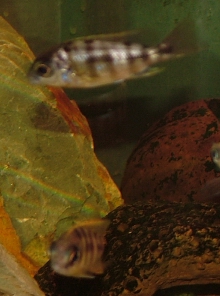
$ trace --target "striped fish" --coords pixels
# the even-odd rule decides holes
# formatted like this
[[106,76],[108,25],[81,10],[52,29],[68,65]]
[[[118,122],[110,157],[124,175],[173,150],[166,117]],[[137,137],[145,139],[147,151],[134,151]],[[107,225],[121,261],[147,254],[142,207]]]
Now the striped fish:
[[50,251],[50,257],[52,269],[56,272],[63,275],[81,278],[92,278],[98,274],[103,274],[105,265],[102,260],[102,256],[104,251],[105,245],[106,244],[105,237],[106,230],[110,222],[107,220],[92,220],[92,221],[80,224],[75,226],[65,233],[56,241],[51,244]]
[[148,47],[142,44],[136,43],[113,40],[113,35],[99,35],[92,37],[85,37],[69,41],[62,44],[37,57],[32,66],[28,74],[31,82],[39,84],[62,87],[79,88],[89,88],[116,83],[122,82],[126,80],[144,76],[151,76],[161,71],[156,71],[151,66],[158,63],[183,56],[183,55],[197,51],[198,47],[192,31],[193,25],[190,21],[186,21],[178,25],[173,31],[162,43],[157,46]]

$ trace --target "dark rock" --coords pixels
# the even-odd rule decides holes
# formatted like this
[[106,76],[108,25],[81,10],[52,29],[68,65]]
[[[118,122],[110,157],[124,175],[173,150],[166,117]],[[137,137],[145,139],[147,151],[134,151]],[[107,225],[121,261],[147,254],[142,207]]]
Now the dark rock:
[[97,296],[101,294],[101,289],[102,277],[99,276],[94,279],[80,279],[69,277],[62,276],[53,272],[50,266],[50,262],[47,262],[38,272],[35,277],[35,278],[39,284],[40,288],[44,291],[46,296]]
[[198,291],[202,291],[206,285],[220,289],[220,241],[219,237],[220,227],[220,204],[174,203],[164,202],[156,204],[150,202],[145,204],[137,203],[133,205],[121,206],[107,215],[111,223],[106,235],[107,244],[104,256],[107,266],[105,274],[92,280],[67,278],[56,275],[51,271],[47,263],[35,277],[43,291],[45,291],[47,296],[61,296],[78,295],[91,296],[145,295],[150,296],[173,287],[188,287],[192,292],[195,286]]

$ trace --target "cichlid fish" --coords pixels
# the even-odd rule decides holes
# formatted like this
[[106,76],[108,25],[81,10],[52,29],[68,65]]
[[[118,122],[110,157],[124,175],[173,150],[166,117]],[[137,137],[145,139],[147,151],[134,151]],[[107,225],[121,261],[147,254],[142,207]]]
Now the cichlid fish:
[[103,274],[105,265],[102,260],[102,256],[104,251],[105,245],[106,244],[105,237],[106,230],[110,222],[107,220],[93,220],[95,221],[86,222],[75,226],[65,233],[56,241],[51,244],[50,251],[50,255],[51,265],[54,271],[60,274],[67,276],[86,278],[92,278],[98,274]]
[[157,74],[160,70],[156,70],[150,66],[172,59],[180,57],[193,52],[198,51],[198,47],[196,43],[196,39],[193,33],[193,22],[186,21],[178,25],[173,31],[162,43],[157,46],[152,47],[146,46],[142,44],[129,42],[119,41],[113,38],[115,34],[107,35],[100,35],[80,38],[63,43],[45,53],[38,56],[31,67],[28,75],[32,83],[61,87],[78,88],[89,88],[116,83],[122,82],[126,80],[144,76],[149,76]]
[[[206,202],[215,202],[219,203],[220,201],[220,178],[214,178],[214,179],[207,181],[207,183],[202,187],[201,192],[201,201]],[[216,170],[219,171],[220,171],[220,143],[214,143],[211,148],[211,150],[210,152],[212,160],[216,166]]]

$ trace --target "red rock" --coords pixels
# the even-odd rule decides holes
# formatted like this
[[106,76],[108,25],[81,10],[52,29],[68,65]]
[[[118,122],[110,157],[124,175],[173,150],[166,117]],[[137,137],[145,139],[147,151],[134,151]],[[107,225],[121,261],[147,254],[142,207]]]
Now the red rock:
[[175,108],[170,111],[160,120],[151,126],[142,137],[128,160],[121,186],[122,194],[125,202],[130,203],[137,200],[146,201],[151,199],[156,200],[181,201],[186,202],[195,200],[199,201],[201,188],[208,180],[215,178],[217,174],[210,156],[210,149],[213,143],[220,141],[220,137],[219,122],[217,116],[220,110],[220,101],[215,98],[210,100],[202,100],[194,102],[190,102]]

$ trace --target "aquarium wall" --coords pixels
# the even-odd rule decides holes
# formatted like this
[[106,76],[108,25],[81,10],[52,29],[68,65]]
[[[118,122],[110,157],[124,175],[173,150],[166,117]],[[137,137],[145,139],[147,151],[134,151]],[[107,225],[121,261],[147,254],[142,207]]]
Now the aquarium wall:
[[29,45],[36,54],[59,42],[60,42],[60,20],[61,10],[60,1],[53,0],[49,0],[45,1],[41,0],[37,1],[33,0],[28,0],[18,1],[10,0],[6,1],[2,0],[0,2],[0,15],[14,27],[20,34],[24,36]]

